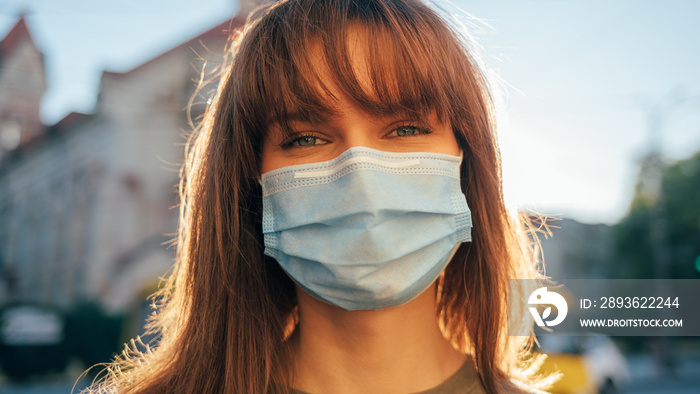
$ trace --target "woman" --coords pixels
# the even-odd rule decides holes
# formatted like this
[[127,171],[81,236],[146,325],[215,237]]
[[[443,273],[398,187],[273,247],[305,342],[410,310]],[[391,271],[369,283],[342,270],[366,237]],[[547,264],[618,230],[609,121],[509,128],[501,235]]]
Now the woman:
[[520,392],[533,382],[524,374],[529,338],[507,337],[506,318],[507,279],[535,277],[532,256],[520,222],[510,217],[503,203],[499,157],[489,92],[474,59],[444,21],[418,0],[293,0],[273,2],[256,10],[232,43],[230,64],[223,70],[216,96],[191,141],[183,169],[181,217],[176,268],[161,293],[162,307],[151,328],[162,336],[156,349],[126,355],[109,368],[110,374],[98,388],[128,393],[219,393],[310,392],[315,393]]

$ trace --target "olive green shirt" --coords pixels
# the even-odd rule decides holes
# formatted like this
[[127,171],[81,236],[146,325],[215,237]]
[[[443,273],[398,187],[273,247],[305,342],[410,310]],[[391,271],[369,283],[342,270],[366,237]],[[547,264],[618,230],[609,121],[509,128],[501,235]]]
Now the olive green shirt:
[[[457,372],[445,381],[436,387],[416,393],[417,394],[486,394],[478,382],[476,371],[471,361],[467,361]],[[310,394],[303,391],[292,389],[292,394]]]

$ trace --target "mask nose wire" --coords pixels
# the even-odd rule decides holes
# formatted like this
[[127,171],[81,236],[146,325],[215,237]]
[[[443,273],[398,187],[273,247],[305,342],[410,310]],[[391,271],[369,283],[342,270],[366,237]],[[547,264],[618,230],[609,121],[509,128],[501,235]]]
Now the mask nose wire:
[[[295,179],[332,175],[348,166],[360,161],[364,162],[368,162],[392,168],[407,168],[420,165],[420,159],[408,160],[403,162],[397,163],[390,162],[372,158],[364,158],[358,157],[347,160],[341,167],[333,169],[311,172],[295,172]],[[459,161],[460,168],[464,160],[463,157],[463,150],[460,148],[459,154],[460,162]],[[262,186],[262,174],[260,174],[257,179],[258,183]]]
[[366,157],[356,157],[347,160],[339,166],[325,170],[301,172],[295,172],[294,177],[295,179],[304,178],[310,178],[324,176],[329,176],[339,172],[351,165],[358,163],[368,163],[375,164],[390,168],[406,168],[418,166],[422,163],[419,159],[408,160],[396,163],[374,158]]

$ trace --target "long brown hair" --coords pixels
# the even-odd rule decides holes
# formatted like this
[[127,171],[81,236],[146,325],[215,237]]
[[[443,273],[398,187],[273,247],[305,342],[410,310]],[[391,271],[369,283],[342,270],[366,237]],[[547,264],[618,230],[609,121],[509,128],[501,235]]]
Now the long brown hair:
[[[528,338],[507,337],[506,309],[509,278],[530,278],[536,275],[523,224],[509,214],[504,204],[492,101],[487,84],[476,61],[459,36],[431,9],[418,0],[293,0],[272,2],[257,9],[232,40],[229,63],[221,73],[217,94],[190,140],[181,178],[181,212],[175,269],[159,293],[160,311],[150,328],[161,337],[156,349],[129,349],[107,369],[107,378],[93,389],[134,393],[168,392],[187,393],[229,392],[234,393],[287,392],[290,384],[288,336],[295,323],[296,292],[293,284],[274,260],[263,255],[261,223],[261,192],[259,183],[261,146],[270,121],[282,121],[291,110],[310,119],[332,114],[335,98],[323,81],[332,81],[357,108],[376,115],[399,111],[426,114],[433,112],[451,125],[464,154],[461,183],[473,216],[472,242],[463,244],[438,281],[439,322],[446,337],[460,350],[473,356],[480,381],[487,392],[516,390],[509,378],[524,378]],[[363,90],[347,56],[346,36],[349,24],[358,24],[370,38],[367,50],[371,82],[369,91]],[[312,66],[314,56],[321,56],[331,74],[320,76]]]

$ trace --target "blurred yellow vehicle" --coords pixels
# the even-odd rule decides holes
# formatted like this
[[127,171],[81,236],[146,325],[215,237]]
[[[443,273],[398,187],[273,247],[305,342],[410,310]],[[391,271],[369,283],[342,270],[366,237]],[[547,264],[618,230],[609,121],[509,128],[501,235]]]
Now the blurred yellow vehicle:
[[590,334],[585,336],[564,336],[544,335],[538,338],[541,345],[540,351],[548,355],[541,369],[543,373],[561,372],[564,376],[549,390],[553,393],[568,394],[587,394],[591,393],[610,394],[616,393],[630,382],[630,378],[626,360],[612,340],[608,336]]

